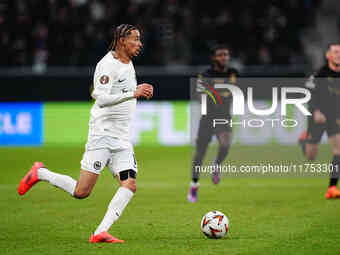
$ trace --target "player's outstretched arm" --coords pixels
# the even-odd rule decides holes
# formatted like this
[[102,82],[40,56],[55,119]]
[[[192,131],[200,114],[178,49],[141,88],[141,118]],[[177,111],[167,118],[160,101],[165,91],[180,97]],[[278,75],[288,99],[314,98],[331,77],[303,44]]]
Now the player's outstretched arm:
[[145,83],[138,85],[136,91],[134,92],[134,96],[135,98],[139,98],[143,97],[149,100],[153,95],[153,86],[149,84]]

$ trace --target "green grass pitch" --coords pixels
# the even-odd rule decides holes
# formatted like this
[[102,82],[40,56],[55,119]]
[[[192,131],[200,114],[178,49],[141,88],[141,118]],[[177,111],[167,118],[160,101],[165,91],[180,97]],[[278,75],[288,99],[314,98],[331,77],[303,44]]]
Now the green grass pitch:
[[[118,187],[117,181],[113,179],[108,170],[104,170],[90,197],[84,200],[76,200],[64,192],[46,183],[39,183],[22,198],[17,193],[17,185],[34,160],[41,160],[52,170],[78,178],[80,162],[84,147],[56,147],[48,146],[39,148],[1,148],[0,209],[0,255],[15,254],[25,255],[36,254],[73,254],[130,254],[303,254],[339,254],[340,236],[340,221],[339,216],[340,200],[327,201],[324,197],[329,178],[224,178],[220,184],[214,186],[208,178],[202,178],[199,193],[199,201],[195,204],[189,204],[186,199],[190,176],[189,169],[191,152],[189,147],[136,147],[135,151],[139,166],[138,191],[120,218],[113,226],[110,231],[113,235],[125,240],[125,244],[88,244],[88,238],[100,222],[113,195]],[[246,146],[234,145],[228,157],[234,164],[245,164],[253,162],[305,162],[298,146]],[[207,212],[215,209],[223,212],[230,218],[230,232],[226,238],[218,240],[211,240],[204,237],[200,230],[200,222],[203,215]],[[326,163],[331,159],[329,147],[325,144],[320,150],[318,162]]]

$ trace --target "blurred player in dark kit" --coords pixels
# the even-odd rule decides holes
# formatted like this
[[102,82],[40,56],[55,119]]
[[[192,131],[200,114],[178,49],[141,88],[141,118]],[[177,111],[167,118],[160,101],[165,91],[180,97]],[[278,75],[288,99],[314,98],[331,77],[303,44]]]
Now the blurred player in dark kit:
[[[232,100],[232,96],[230,91],[226,89],[216,89],[216,92],[220,98],[222,104],[216,104],[209,96],[207,99],[207,114],[201,117],[196,144],[196,150],[192,165],[192,179],[187,197],[189,202],[196,202],[199,183],[199,169],[202,164],[208,146],[213,136],[216,135],[219,145],[218,153],[214,162],[213,163],[216,167],[212,174],[212,180],[216,185],[220,180],[221,172],[217,169],[227,156],[230,146],[232,134],[232,129],[230,125],[220,125],[213,128],[213,119],[222,119],[231,120],[232,117],[230,111]],[[211,55],[212,67],[198,76],[196,87],[196,93],[203,93],[208,88],[212,88],[215,83],[224,83],[235,84],[239,72],[235,69],[229,67],[230,56],[230,52],[228,47],[224,45],[219,45],[212,50]]]
[[315,160],[318,150],[318,145],[324,132],[326,131],[332,148],[333,158],[330,170],[331,170],[329,187],[325,196],[328,199],[336,198],[340,197],[340,191],[336,186],[339,178],[340,156],[340,43],[331,43],[328,48],[326,54],[327,63],[316,72],[316,74],[311,76],[305,85],[311,90],[312,96],[310,103],[310,110],[312,114],[308,119],[308,129],[301,134],[299,141],[308,160]]

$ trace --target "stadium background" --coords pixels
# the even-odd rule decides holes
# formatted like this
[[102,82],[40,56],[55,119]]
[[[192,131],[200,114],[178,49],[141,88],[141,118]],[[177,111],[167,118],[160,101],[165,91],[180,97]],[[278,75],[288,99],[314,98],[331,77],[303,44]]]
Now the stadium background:
[[[145,0],[113,1],[109,0],[14,0],[0,2],[0,79],[1,83],[0,104],[0,154],[3,176],[0,181],[0,207],[0,248],[7,254],[53,254],[58,251],[62,254],[111,254],[115,252],[122,254],[262,254],[337,254],[339,221],[337,213],[338,203],[326,204],[323,197],[328,178],[252,179],[225,179],[219,186],[211,186],[210,179],[202,179],[199,203],[189,206],[186,200],[189,177],[191,150],[188,145],[190,138],[189,117],[190,79],[209,66],[209,48],[218,43],[228,43],[232,50],[232,66],[240,70],[242,77],[304,77],[324,63],[324,52],[329,42],[339,40],[340,9],[335,1],[310,0],[266,1],[245,0],[239,1],[189,1],[169,0],[165,1]],[[103,213],[112,194],[106,190],[112,186],[112,180],[105,171],[92,196],[87,201],[75,202],[46,184],[39,185],[26,198],[18,198],[16,191],[18,181],[35,160],[42,160],[52,169],[77,178],[79,170],[79,164],[87,137],[89,110],[93,102],[90,97],[91,84],[95,65],[106,52],[112,36],[112,28],[122,23],[137,24],[142,29],[144,47],[141,55],[134,61],[138,80],[155,85],[155,97],[149,102],[143,100],[139,103],[133,138],[140,170],[138,196],[112,231],[119,236],[128,240],[126,247],[87,246],[88,235]],[[252,134],[254,140],[234,134],[237,138],[227,161],[235,165],[264,163],[283,164],[288,162],[294,164],[307,163],[295,143],[302,127],[298,130],[276,133],[263,139],[264,131]],[[232,231],[226,242],[210,242],[202,237],[199,228],[200,217],[211,209],[218,209],[230,216]],[[271,87],[255,85],[256,99],[266,103],[270,99]],[[317,163],[330,162],[330,148],[324,144],[320,149]],[[214,156],[214,147],[207,159]],[[27,244],[28,237],[35,243]]]
[[[155,86],[155,94],[153,100],[169,102],[167,112],[172,115],[167,121],[181,122],[182,129],[189,135],[187,108],[184,103],[171,106],[174,100],[186,102],[190,99],[189,79],[207,67],[209,63],[209,49],[218,43],[227,43],[232,48],[232,60],[231,65],[239,69],[243,77],[302,77],[321,65],[324,61],[323,54],[328,42],[337,39],[339,26],[337,9],[332,4],[316,0],[259,2],[253,1],[218,1],[213,5],[191,1],[128,1],[115,4],[111,1],[89,1],[85,0],[63,1],[11,1],[0,5],[1,44],[0,75],[3,86],[0,98],[0,102],[43,102],[42,127],[42,142],[71,142],[77,134],[79,143],[84,143],[89,105],[74,102],[89,102],[92,80],[95,64],[105,54],[111,39],[113,26],[125,22],[135,23],[143,32],[143,51],[135,62],[139,82],[149,82]],[[165,144],[153,136],[168,130],[153,130],[160,127],[158,116],[160,112],[152,112],[147,116],[154,124],[142,134],[150,139],[150,143]],[[16,133],[6,123],[16,126],[17,113],[21,112],[16,109],[9,120],[2,111],[5,129],[0,133],[0,141],[7,144],[10,138],[4,136]],[[64,114],[73,115],[72,111],[81,112],[78,122],[63,129],[58,138],[52,129],[63,122]],[[271,87],[255,84],[255,97],[259,100],[269,100],[271,96]],[[56,102],[60,102],[60,111],[56,110]],[[300,19],[300,13],[304,13],[304,18]],[[180,131],[178,140],[184,135]],[[177,111],[183,114],[173,115]]]

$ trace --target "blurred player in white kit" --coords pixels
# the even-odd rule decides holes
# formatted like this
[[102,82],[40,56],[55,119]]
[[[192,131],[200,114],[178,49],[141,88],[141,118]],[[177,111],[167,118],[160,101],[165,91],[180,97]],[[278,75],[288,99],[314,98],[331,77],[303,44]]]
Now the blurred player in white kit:
[[130,139],[130,128],[136,107],[136,99],[143,97],[149,99],[153,96],[153,86],[145,83],[137,86],[135,71],[131,59],[139,54],[142,46],[139,29],[129,24],[123,24],[114,29],[114,36],[108,52],[97,64],[94,76],[94,89],[92,96],[95,100],[90,116],[88,139],[85,152],[81,161],[80,177],[77,181],[70,177],[53,172],[47,169],[42,162],[35,162],[32,168],[21,181],[17,191],[22,196],[35,184],[40,181],[45,181],[68,192],[73,197],[81,199],[89,196],[101,171],[106,166],[119,181],[120,186],[109,204],[107,211],[103,219],[88,241],[92,243],[104,242],[115,243],[125,242],[110,235],[108,231],[112,224],[118,219],[136,191],[136,183],[137,165]]

